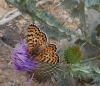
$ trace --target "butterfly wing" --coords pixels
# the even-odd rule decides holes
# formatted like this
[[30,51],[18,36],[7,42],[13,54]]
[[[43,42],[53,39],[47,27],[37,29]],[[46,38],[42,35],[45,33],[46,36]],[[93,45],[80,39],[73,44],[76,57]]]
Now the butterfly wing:
[[35,58],[39,61],[50,63],[54,64],[58,63],[59,59],[58,55],[56,53],[56,46],[53,44],[49,44],[49,45],[39,52],[40,53],[33,57]]
[[27,40],[28,44],[28,49],[30,53],[38,48],[42,45],[45,45],[47,41],[47,39],[46,35],[42,32],[41,33],[38,27],[34,25],[30,25],[28,29],[28,36]]

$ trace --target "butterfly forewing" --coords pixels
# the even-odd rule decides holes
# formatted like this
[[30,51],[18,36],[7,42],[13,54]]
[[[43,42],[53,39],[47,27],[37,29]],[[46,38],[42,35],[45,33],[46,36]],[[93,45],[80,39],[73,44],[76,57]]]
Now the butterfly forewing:
[[34,25],[30,25],[28,29],[28,39],[27,37],[28,43],[28,48],[30,53],[37,49],[38,48],[42,45],[45,45],[47,40],[46,35],[44,33],[40,32],[39,28],[38,27]]

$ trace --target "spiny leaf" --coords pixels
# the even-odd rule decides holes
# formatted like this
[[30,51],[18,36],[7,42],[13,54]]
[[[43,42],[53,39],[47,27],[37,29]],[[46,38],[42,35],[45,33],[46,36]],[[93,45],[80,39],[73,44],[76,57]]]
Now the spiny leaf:
[[[54,31],[56,31],[57,35],[58,34],[61,32],[63,34],[64,34],[66,35],[62,35],[60,38],[60,39],[64,38],[62,36],[67,37],[69,35],[70,35],[74,34],[75,36],[74,32],[70,31],[70,29],[63,27],[63,26],[53,15],[49,14],[48,14],[47,10],[40,10],[36,8],[36,0],[26,0],[22,3],[23,2],[19,3],[21,2],[17,2],[17,0],[12,0],[14,1],[10,0],[5,0],[13,4],[19,8],[19,10],[30,15],[34,21],[35,20],[36,20],[40,22],[42,24],[40,25],[47,26],[48,26],[48,28]],[[55,39],[57,39],[57,36],[55,36],[54,35]],[[54,34],[55,35],[55,33],[51,33]]]

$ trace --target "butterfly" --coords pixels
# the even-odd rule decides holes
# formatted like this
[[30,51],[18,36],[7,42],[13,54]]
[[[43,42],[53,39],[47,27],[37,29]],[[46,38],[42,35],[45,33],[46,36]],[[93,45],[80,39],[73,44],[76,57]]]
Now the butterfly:
[[57,49],[55,45],[54,44],[50,44],[46,45],[47,41],[47,38],[45,33],[41,32],[37,26],[35,25],[33,25],[31,24],[28,29],[27,44],[28,42],[28,49],[31,54],[35,59],[39,61],[48,63],[55,64],[59,62],[59,57],[56,53],[56,49]]

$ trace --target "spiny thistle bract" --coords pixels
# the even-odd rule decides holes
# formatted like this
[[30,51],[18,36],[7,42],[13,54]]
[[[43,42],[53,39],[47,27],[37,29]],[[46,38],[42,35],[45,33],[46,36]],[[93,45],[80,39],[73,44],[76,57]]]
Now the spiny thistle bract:
[[79,62],[81,58],[81,51],[79,46],[71,46],[73,47],[69,47],[66,51],[65,49],[64,55],[65,61],[67,61],[69,63],[73,64]]
[[57,71],[58,67],[57,68],[57,64],[50,64],[42,62],[42,63],[38,61],[34,58],[33,57],[31,58],[29,53],[27,44],[22,41],[21,41],[19,46],[15,47],[15,48],[12,55],[12,61],[14,65],[14,66],[18,73],[21,72],[25,72],[29,74],[30,76],[30,81],[28,82],[31,82],[33,80],[37,81],[39,83],[45,82],[51,78]]
[[51,78],[57,71],[58,67],[58,65],[45,63],[41,62],[43,63],[40,63],[40,64],[36,69],[31,72],[29,72],[29,75],[33,76],[32,75],[34,72],[34,80],[39,83],[44,82],[45,82]]

